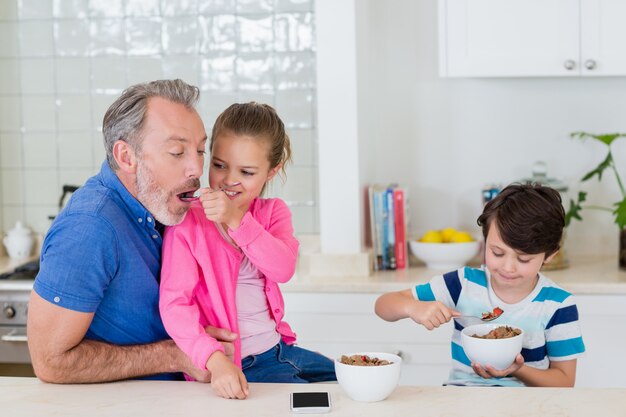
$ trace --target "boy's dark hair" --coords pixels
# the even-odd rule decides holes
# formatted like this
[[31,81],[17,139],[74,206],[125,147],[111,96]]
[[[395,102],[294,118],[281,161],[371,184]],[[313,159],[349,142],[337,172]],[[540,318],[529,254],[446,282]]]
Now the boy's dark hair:
[[482,213],[477,220],[478,225],[482,227],[483,235],[486,240],[491,224],[495,221],[497,225],[503,242],[510,247],[527,254],[545,253],[546,258],[560,249],[560,242],[565,224],[565,214],[559,192],[549,187],[538,184],[527,184],[512,184],[506,187],[492,200],[487,203]]

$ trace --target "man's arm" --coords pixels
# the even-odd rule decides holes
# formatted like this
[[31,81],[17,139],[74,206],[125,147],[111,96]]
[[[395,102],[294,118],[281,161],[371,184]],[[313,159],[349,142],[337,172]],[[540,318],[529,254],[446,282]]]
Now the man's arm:
[[[33,291],[30,298],[27,328],[28,334],[28,343],[35,373],[42,381],[57,383],[84,383],[105,382],[170,372],[185,372],[197,380],[204,382],[210,382],[210,373],[196,368],[182,351],[170,339],[150,344],[140,345],[121,346],[83,339],[93,318],[93,314],[77,312],[57,306],[45,300]],[[230,338],[220,329],[214,329],[219,338]]]

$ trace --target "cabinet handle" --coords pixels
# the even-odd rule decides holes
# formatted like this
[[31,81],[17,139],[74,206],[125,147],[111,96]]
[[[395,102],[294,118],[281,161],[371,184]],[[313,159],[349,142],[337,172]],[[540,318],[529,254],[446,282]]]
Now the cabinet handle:
[[573,70],[576,66],[576,62],[575,61],[570,59],[565,61],[564,64],[565,69],[569,70]]
[[586,60],[584,66],[585,64],[585,68],[589,70],[592,70],[596,68],[596,62],[597,61],[589,59],[591,60]]

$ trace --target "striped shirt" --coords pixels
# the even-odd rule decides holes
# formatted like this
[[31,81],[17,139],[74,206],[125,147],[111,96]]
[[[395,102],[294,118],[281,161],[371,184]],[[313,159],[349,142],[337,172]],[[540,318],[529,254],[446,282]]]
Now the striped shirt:
[[[572,295],[541,274],[534,289],[526,298],[515,304],[509,304],[499,299],[491,287],[489,271],[484,266],[480,269],[465,267],[445,274],[433,277],[428,283],[415,286],[412,290],[414,297],[421,301],[439,301],[465,315],[481,316],[483,312],[492,311],[496,306],[504,309],[504,314],[493,322],[510,324],[524,330],[522,354],[526,365],[539,369],[548,369],[550,361],[565,361],[575,359],[581,356],[585,350],[578,321],[578,311]],[[480,385],[525,386],[521,381],[513,377],[485,379],[474,373],[461,344],[461,332],[465,325],[475,324],[471,319],[467,320],[455,320],[451,344],[452,368],[447,384],[452,385]]]

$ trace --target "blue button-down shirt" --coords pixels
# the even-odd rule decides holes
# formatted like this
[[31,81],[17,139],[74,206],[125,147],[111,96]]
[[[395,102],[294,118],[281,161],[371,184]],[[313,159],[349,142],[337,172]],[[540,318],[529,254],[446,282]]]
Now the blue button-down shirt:
[[89,179],[72,197],[64,209],[55,220],[45,238],[42,249],[40,270],[33,288],[41,297],[58,306],[76,311],[96,313],[86,334],[85,338],[121,345],[150,343],[169,338],[160,319],[158,303],[162,239],[157,223],[151,214],[131,195],[105,161],[99,174]]

